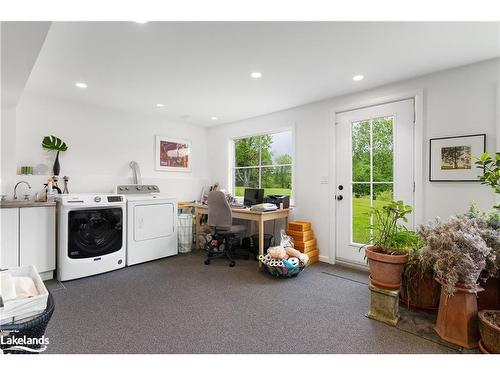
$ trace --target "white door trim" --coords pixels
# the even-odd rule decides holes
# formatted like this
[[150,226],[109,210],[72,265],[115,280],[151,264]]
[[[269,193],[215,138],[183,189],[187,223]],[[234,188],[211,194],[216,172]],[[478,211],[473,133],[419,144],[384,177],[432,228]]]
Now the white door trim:
[[415,115],[414,138],[414,178],[415,182],[414,203],[415,214],[414,218],[416,226],[423,223],[424,211],[424,194],[423,190],[424,184],[424,165],[425,167],[424,152],[425,146],[423,132],[423,103],[424,89],[416,89],[391,95],[353,103],[335,108],[330,111],[330,124],[329,128],[330,150],[330,162],[329,173],[330,177],[329,194],[329,244],[328,257],[320,257],[322,261],[335,265],[336,251],[336,212],[335,195],[337,183],[335,170],[336,156],[335,148],[336,136],[336,131],[335,126],[338,113],[409,99],[414,99]]

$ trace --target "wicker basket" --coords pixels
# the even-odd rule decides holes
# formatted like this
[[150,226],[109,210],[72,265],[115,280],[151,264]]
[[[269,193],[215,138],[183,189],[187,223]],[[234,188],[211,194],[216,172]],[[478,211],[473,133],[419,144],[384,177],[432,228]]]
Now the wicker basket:
[[[44,334],[49,321],[54,311],[55,305],[53,297],[49,292],[46,309],[40,314],[31,318],[24,319],[18,323],[0,324],[0,330],[7,334],[3,341],[7,341],[7,337],[21,338],[24,336],[28,338],[41,338]],[[41,345],[35,344],[25,346],[29,349],[23,350],[9,350],[10,345],[4,344],[0,344],[0,348],[4,353],[21,354],[35,354],[44,350]]]
[[289,269],[285,266],[271,266],[263,263],[264,269],[270,274],[276,277],[281,278],[288,278],[295,277],[301,272],[302,272],[305,267],[306,266],[302,264],[293,269]]

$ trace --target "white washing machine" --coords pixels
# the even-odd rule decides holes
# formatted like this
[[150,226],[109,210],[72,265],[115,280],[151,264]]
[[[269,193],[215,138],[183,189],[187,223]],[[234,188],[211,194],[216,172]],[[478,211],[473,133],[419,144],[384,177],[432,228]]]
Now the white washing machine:
[[153,185],[135,185],[121,185],[117,187],[117,192],[126,195],[127,201],[127,247],[126,264],[128,266],[178,254],[177,217],[177,199],[160,194],[159,186]]
[[125,267],[126,249],[126,201],[124,195],[94,194],[69,194],[58,196],[57,201],[58,233],[57,268],[57,280],[64,281],[79,278],[119,269]]

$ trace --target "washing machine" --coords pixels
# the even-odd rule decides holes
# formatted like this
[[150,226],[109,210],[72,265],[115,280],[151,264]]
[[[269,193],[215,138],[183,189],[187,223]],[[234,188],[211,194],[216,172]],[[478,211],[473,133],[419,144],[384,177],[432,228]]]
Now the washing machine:
[[94,275],[125,267],[126,255],[126,200],[123,195],[95,194],[69,194],[58,196],[57,201],[58,236],[57,255],[57,280],[64,281]]
[[178,254],[177,215],[177,199],[160,194],[160,189],[155,185],[135,185],[119,185],[116,189],[118,193],[126,196],[127,204],[127,247],[126,262],[127,266],[171,256]]

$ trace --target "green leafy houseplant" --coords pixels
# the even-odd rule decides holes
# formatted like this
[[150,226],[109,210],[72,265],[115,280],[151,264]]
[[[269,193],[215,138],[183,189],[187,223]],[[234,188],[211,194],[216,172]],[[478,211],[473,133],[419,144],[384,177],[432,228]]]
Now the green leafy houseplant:
[[52,151],[57,151],[56,157],[53,168],[53,174],[58,177],[60,170],[59,157],[59,153],[67,151],[68,147],[66,143],[59,138],[55,136],[51,135],[52,136],[45,136],[42,141],[42,147],[47,150]]
[[[497,152],[493,158],[488,152],[484,152],[479,158],[477,158],[475,163],[477,167],[483,169],[484,171],[483,175],[479,176],[481,183],[489,186],[494,189],[497,194],[500,194],[500,152]],[[500,204],[495,207],[500,209]]]
[[412,212],[412,206],[405,205],[403,201],[393,201],[380,208],[373,208],[371,212],[373,216],[373,223],[370,227],[372,233],[370,241],[372,245],[366,246],[365,254],[369,265],[371,283],[375,286],[384,289],[395,290],[400,288],[401,278],[403,272],[404,266],[408,259],[408,252],[412,244],[415,240],[415,233],[407,230],[399,221],[408,222],[407,215]]
[[382,252],[389,255],[407,253],[411,247],[415,242],[415,233],[407,230],[399,221],[408,222],[407,216],[413,211],[411,205],[405,205],[403,201],[393,201],[380,208],[372,208],[373,219],[373,223],[370,227],[372,234],[370,242],[376,247],[378,252]]

